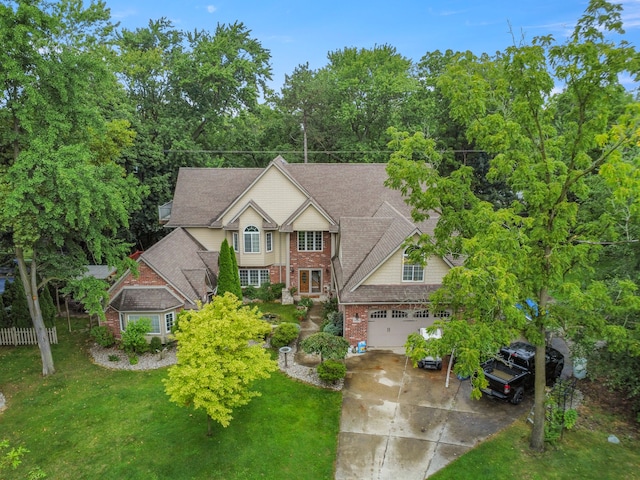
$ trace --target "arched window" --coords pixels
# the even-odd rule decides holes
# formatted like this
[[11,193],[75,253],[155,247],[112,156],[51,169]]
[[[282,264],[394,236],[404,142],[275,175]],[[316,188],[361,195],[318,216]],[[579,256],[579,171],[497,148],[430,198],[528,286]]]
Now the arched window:
[[244,230],[244,253],[260,253],[260,236],[259,229],[254,226],[247,226]]
[[417,248],[410,245],[404,252],[403,259],[403,271],[402,280],[408,282],[422,282],[424,278],[424,266],[418,263],[413,263],[410,257],[411,252]]

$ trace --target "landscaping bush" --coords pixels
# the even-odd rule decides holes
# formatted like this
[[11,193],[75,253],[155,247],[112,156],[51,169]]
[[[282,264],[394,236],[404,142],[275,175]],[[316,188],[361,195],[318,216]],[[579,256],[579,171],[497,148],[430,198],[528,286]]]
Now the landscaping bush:
[[323,310],[322,315],[323,319],[328,319],[329,315],[333,312],[338,312],[338,304],[337,297],[333,297],[322,303]]
[[147,342],[145,337],[151,330],[151,320],[147,318],[141,318],[136,321],[130,321],[127,325],[126,329],[122,332],[122,337],[121,341],[122,347],[127,353],[131,353],[138,354],[147,352],[149,348],[149,344]]
[[307,297],[302,297],[298,303],[299,306],[302,306],[308,309],[309,307],[310,309],[313,305],[313,301],[311,298]]
[[149,344],[149,348],[151,352],[156,352],[162,350],[163,346],[160,337],[154,337],[156,336],[152,337]]
[[258,288],[256,293],[256,297],[264,302],[271,302],[277,298],[281,298],[282,294],[282,290],[286,284],[282,283],[276,283],[272,284],[269,282],[265,282]]
[[335,360],[327,360],[318,365],[317,370],[318,375],[320,379],[328,383],[335,383],[341,379],[345,378],[346,374],[346,368],[345,364]]
[[243,296],[250,300],[252,300],[258,298],[258,294],[257,289],[253,286],[248,286],[243,289]]
[[115,343],[115,338],[111,330],[104,326],[94,326],[90,331],[91,336],[97,344],[103,347],[107,348],[113,346]]
[[286,322],[277,326],[274,331],[271,337],[271,346],[274,348],[279,348],[288,345],[292,342],[298,337],[299,331],[299,325],[292,323]]
[[332,334],[332,335],[341,336],[343,335],[343,316],[341,312],[335,311],[329,313],[326,320],[323,322],[322,326],[321,331]]

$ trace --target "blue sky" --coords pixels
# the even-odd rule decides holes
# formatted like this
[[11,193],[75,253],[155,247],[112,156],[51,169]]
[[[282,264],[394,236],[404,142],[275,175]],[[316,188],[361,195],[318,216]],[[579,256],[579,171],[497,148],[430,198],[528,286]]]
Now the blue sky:
[[[114,21],[119,21],[122,27],[133,29],[146,26],[149,20],[167,17],[177,29],[190,31],[196,29],[213,31],[218,23],[242,22],[271,54],[271,64],[273,68],[273,87],[279,90],[287,73],[291,73],[296,66],[308,62],[311,68],[319,68],[327,64],[327,53],[347,47],[369,48],[384,44],[392,45],[404,56],[417,61],[427,52],[437,50],[470,50],[478,54],[485,52],[491,54],[504,49],[522,37],[529,40],[534,36],[552,34],[558,40],[564,39],[587,6],[588,0],[398,0],[392,2],[336,0],[312,1],[279,0],[275,1],[244,0],[106,0]],[[623,18],[627,40],[640,49],[640,0],[616,0],[624,6]]]

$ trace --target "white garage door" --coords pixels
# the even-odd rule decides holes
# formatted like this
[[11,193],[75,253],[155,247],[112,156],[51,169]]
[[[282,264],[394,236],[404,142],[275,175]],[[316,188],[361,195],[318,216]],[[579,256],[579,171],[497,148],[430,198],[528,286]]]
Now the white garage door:
[[368,337],[367,346],[375,348],[392,347],[401,347],[405,344],[410,333],[418,332],[419,328],[428,327],[435,321],[435,318],[429,316],[429,310],[372,310],[368,311]]

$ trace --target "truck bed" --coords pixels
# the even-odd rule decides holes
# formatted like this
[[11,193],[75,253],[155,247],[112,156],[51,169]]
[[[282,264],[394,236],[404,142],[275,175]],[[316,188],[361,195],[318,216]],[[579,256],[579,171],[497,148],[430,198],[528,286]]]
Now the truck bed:
[[527,371],[516,365],[511,367],[495,359],[488,362],[484,365],[484,371],[486,376],[490,378],[493,377],[504,383],[508,383],[515,378],[527,373]]

